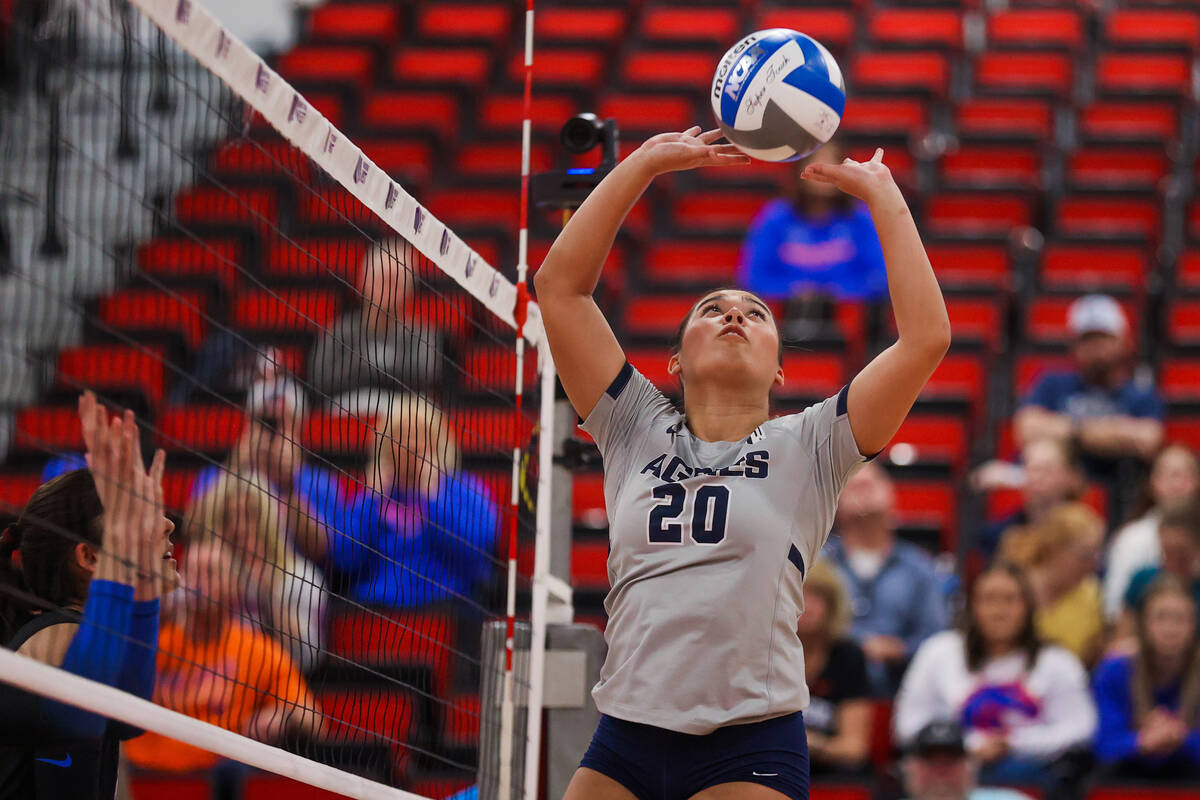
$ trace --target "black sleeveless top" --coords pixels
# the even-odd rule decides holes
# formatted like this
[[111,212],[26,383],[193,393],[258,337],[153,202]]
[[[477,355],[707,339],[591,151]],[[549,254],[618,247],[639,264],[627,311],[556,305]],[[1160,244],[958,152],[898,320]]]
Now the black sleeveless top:
[[[115,795],[120,740],[139,734],[138,730],[110,720],[100,738],[81,739],[63,730],[62,724],[56,724],[53,704],[38,696],[4,683],[0,683],[0,768],[0,800],[111,800]],[[6,646],[14,652],[39,631],[57,624],[80,622],[78,614],[60,611],[50,611],[39,614],[21,628]]]

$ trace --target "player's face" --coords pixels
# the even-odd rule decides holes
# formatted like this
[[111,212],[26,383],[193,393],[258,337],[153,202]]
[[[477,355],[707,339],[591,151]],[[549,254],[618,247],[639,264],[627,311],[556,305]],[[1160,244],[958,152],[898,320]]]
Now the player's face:
[[679,352],[671,357],[668,370],[679,376],[685,388],[711,381],[740,381],[767,394],[775,384],[783,384],[783,375],[779,360],[780,337],[771,310],[753,294],[731,290],[707,295],[693,308],[681,338]]
[[993,571],[980,576],[973,590],[973,615],[985,641],[1006,645],[1016,641],[1025,622],[1025,617],[1029,613],[1020,586],[1012,576],[1000,571]]
[[1172,659],[1182,657],[1191,646],[1196,634],[1197,615],[1195,603],[1193,599],[1174,592],[1156,594],[1147,603],[1143,611],[1147,637],[1151,647],[1160,658]]
[[1166,507],[1191,497],[1200,489],[1200,476],[1195,458],[1184,448],[1177,446],[1166,449],[1155,463],[1150,480],[1150,489],[1157,506]]

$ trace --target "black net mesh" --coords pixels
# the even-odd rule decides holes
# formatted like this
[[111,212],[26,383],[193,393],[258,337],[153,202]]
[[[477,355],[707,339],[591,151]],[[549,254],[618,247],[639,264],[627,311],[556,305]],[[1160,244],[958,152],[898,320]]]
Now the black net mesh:
[[[254,114],[232,91],[123,0],[74,0],[70,2],[0,3],[5,48],[0,143],[0,511],[12,521],[44,480],[84,467],[77,397],[90,388],[108,408],[135,411],[143,452],[166,450],[165,511],[175,523],[175,551],[186,586],[163,596],[154,701],[320,762],[414,791],[438,794],[474,782],[480,731],[481,625],[505,614],[512,446],[528,447],[539,398],[527,394],[523,416],[514,406],[514,332]],[[147,733],[124,746],[129,763],[142,772],[212,768],[217,757]],[[64,606],[7,577],[0,600],[26,614]],[[523,473],[519,541],[531,544],[535,482]],[[86,532],[66,518],[40,520],[44,535],[82,542]],[[527,608],[528,582],[518,577],[518,608]],[[532,352],[525,374],[527,393],[536,391]]]

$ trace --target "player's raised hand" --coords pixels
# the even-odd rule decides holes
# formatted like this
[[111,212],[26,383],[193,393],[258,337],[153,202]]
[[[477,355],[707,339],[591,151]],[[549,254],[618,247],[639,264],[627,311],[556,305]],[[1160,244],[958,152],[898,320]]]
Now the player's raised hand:
[[883,149],[878,147],[870,161],[859,162],[847,157],[841,164],[822,164],[816,163],[806,166],[801,176],[803,179],[832,184],[844,192],[869,203],[898,190],[888,168],[883,162]]
[[635,155],[653,175],[707,166],[724,166],[749,163],[750,159],[732,144],[716,144],[723,135],[719,129],[702,132],[700,126],[695,126],[682,133],[661,133],[645,141]]

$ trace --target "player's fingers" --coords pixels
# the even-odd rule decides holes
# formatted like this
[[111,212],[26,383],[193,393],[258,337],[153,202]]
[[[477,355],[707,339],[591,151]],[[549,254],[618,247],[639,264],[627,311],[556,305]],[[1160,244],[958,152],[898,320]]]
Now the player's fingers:
[[[832,174],[832,170],[825,168],[820,169],[815,165],[806,168],[801,175],[802,179],[825,183],[833,184],[837,184],[837,178],[835,174]],[[828,165],[822,165],[824,168]]]
[[694,125],[682,133],[688,136],[697,136],[701,132],[702,128],[698,125]]
[[884,151],[882,147],[877,147],[873,156],[871,160],[871,163],[881,164],[883,159]]
[[727,166],[744,164],[748,164],[752,161],[748,156],[738,153],[721,153],[714,156],[714,163],[718,165]]
[[706,144],[711,144],[722,138],[723,134],[720,129],[712,129],[699,134],[699,138]]
[[710,145],[709,152],[713,154],[741,154],[742,151],[735,145],[731,144],[723,144],[719,145]]
[[149,474],[150,486],[152,497],[157,514],[163,514],[164,504],[163,476],[165,469],[165,451],[160,448],[155,451]]

